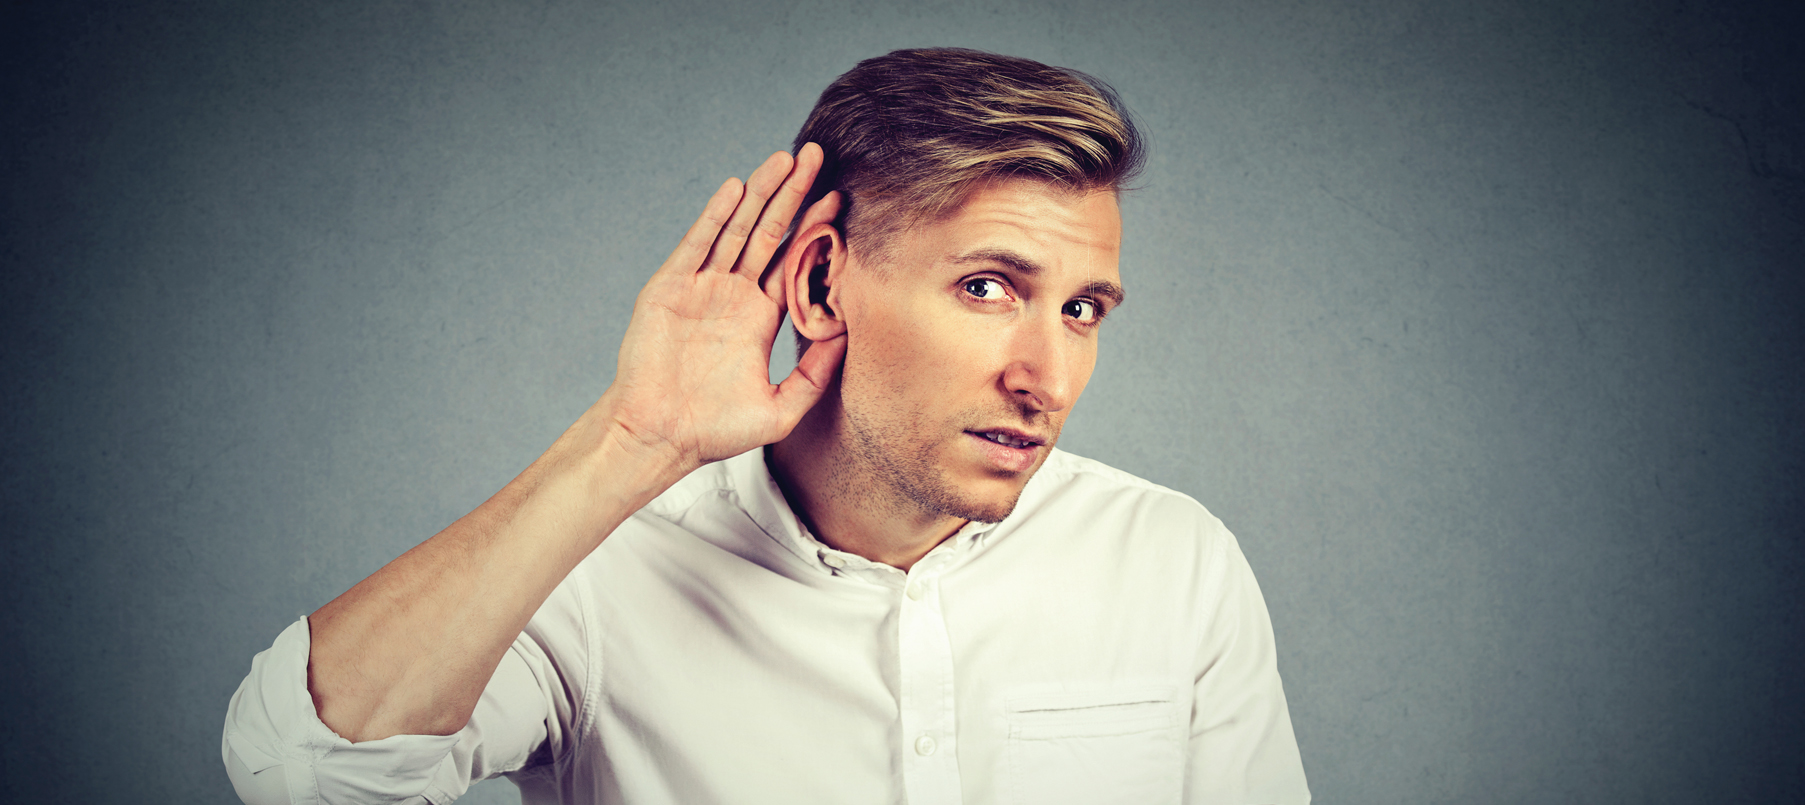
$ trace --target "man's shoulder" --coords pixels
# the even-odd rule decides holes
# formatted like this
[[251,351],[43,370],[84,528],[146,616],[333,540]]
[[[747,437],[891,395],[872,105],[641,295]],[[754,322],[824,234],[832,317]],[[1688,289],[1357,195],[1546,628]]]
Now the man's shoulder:
[[735,494],[735,486],[729,463],[741,459],[735,458],[709,463],[691,472],[656,497],[640,510],[639,515],[650,515],[665,519],[676,519],[685,511],[706,498]]
[[1082,482],[1109,485],[1125,489],[1143,489],[1157,493],[1183,495],[1175,491],[1097,460],[1077,455],[1059,448],[1052,448],[1047,459],[1036,476],[1078,480]]
[[1031,495],[1024,495],[1023,504],[1034,509],[1078,509],[1096,513],[1106,508],[1119,513],[1129,509],[1141,516],[1132,519],[1144,522],[1156,522],[1166,526],[1183,525],[1222,535],[1232,540],[1220,520],[1191,496],[1095,460],[1054,448],[1031,484]]
[[801,557],[813,557],[814,548],[801,544],[800,526],[766,466],[763,450],[755,450],[704,465],[687,475],[629,517],[616,534],[632,540],[649,536],[658,547],[654,551],[677,550],[678,544],[706,551],[718,550],[767,566],[781,560],[786,551]]
[[1011,561],[1085,568],[1084,573],[1109,575],[1104,568],[1116,568],[1116,577],[1138,584],[1164,579],[1185,588],[1238,562],[1239,543],[1223,522],[1191,496],[1092,459],[1055,450],[1028,486],[1014,511],[998,530],[999,544],[1013,544]]
[[1098,461],[1054,448],[1037,474],[1035,481],[1046,487],[1061,488],[1068,492],[1077,491],[1116,496],[1127,495],[1143,499],[1149,502],[1165,502],[1182,507],[1193,507],[1200,512],[1207,513],[1203,506],[1190,496]]

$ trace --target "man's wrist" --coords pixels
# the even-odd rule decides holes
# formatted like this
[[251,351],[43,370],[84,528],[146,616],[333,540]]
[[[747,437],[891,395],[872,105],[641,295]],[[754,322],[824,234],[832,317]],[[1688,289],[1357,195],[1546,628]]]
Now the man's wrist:
[[617,420],[605,421],[595,449],[589,459],[597,469],[603,472],[623,491],[638,497],[643,496],[642,506],[699,467],[702,463],[685,456],[672,443],[649,440]]
[[553,452],[563,454],[551,461],[554,473],[576,477],[579,490],[595,504],[587,508],[599,513],[611,508],[609,501],[622,508],[616,521],[629,516],[695,469],[698,464],[689,460],[672,444],[646,438],[624,422],[613,409],[612,401],[606,394],[560,441]]

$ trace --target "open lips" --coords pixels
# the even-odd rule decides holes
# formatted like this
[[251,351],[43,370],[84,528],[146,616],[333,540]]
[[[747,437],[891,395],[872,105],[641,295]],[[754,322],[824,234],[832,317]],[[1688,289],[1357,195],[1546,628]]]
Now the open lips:
[[1009,431],[999,430],[988,430],[986,431],[973,431],[974,434],[999,444],[1014,448],[1025,448],[1037,446],[1044,443],[1037,439]]

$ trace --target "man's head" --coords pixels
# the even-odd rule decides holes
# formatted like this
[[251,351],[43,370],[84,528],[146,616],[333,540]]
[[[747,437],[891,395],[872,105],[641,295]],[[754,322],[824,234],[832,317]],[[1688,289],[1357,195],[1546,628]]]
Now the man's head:
[[1142,160],[1138,136],[1112,92],[1094,78],[1025,60],[961,50],[914,50],[865,61],[826,90],[797,141],[820,143],[827,159],[795,238],[784,272],[791,317],[800,341],[847,335],[847,351],[837,393],[810,415],[816,428],[831,432],[833,475],[845,483],[842,493],[903,507],[907,513],[994,522],[1009,514],[1028,478],[1040,467],[1094,367],[1099,321],[1122,298],[1118,270],[1120,223],[1115,194]]
[[987,179],[1006,177],[1032,178],[1076,191],[1121,189],[1139,170],[1144,154],[1138,132],[1112,88],[1089,75],[1028,60],[960,48],[904,49],[864,61],[829,84],[795,139],[793,153],[810,141],[822,146],[825,160],[804,208],[831,191],[839,191],[843,202],[837,224],[853,249],[875,259],[895,232],[952,211],[971,189]]

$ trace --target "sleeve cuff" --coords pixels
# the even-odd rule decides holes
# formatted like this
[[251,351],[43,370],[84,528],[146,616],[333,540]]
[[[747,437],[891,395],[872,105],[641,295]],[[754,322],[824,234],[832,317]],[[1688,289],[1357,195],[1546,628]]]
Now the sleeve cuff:
[[247,770],[253,777],[280,764],[293,805],[349,801],[378,803],[425,802],[424,793],[457,742],[459,736],[401,735],[355,744],[339,736],[319,720],[305,682],[311,641],[307,621],[303,617],[283,631],[270,648],[254,657],[251,671],[233,697],[227,716],[223,750],[236,787],[245,788],[235,777]]

